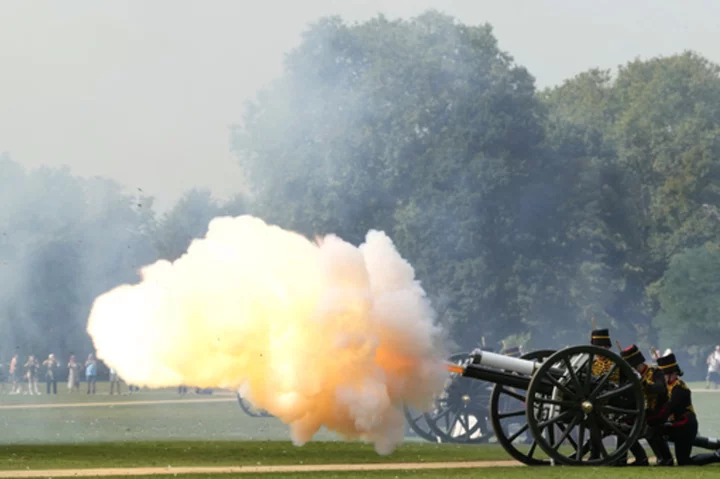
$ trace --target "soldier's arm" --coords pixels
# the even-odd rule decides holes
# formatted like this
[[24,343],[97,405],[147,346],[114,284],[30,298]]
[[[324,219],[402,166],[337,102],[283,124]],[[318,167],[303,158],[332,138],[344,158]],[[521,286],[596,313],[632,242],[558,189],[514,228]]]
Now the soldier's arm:
[[684,401],[687,396],[688,391],[684,389],[679,385],[673,388],[671,395],[669,399],[658,412],[656,415],[652,416],[647,419],[648,424],[653,425],[659,425],[667,421],[670,415],[675,413],[682,412]]

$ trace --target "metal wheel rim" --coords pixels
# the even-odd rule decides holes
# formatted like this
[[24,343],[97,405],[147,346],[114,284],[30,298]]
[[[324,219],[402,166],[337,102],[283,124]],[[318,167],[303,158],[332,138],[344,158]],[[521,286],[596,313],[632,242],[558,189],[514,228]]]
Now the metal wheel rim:
[[[527,423],[526,411],[524,404],[526,399],[527,391],[515,392],[523,395],[523,404],[522,408],[512,412],[500,412],[500,407],[502,396],[511,397],[519,401],[520,398],[512,396],[507,388],[501,384],[496,384],[493,389],[490,404],[490,416],[491,422],[495,436],[502,447],[507,452],[515,459],[527,465],[535,466],[551,464],[550,460],[540,459],[534,458],[533,455],[537,449],[537,443],[534,439]],[[519,421],[521,418],[524,422],[522,426],[510,436],[505,432],[502,421],[506,418],[505,414],[515,414],[515,412],[523,414],[517,416]],[[521,356],[521,359],[536,361],[546,359],[557,351],[551,350],[540,350],[531,352]],[[525,452],[521,451],[514,443],[515,437],[523,433],[529,435],[532,440],[529,451]]]
[[[530,429],[539,446],[555,462],[564,465],[576,465],[599,466],[613,464],[626,456],[630,447],[640,436],[644,427],[645,416],[644,395],[640,381],[634,370],[618,355],[609,350],[589,345],[573,347],[561,350],[546,359],[533,376],[527,393],[527,418]],[[538,395],[542,389],[544,381],[550,381],[549,370],[558,364],[567,364],[575,355],[588,355],[590,364],[595,356],[601,356],[609,359],[614,363],[613,370],[619,370],[624,382],[616,391],[622,391],[629,396],[634,404],[633,409],[622,409],[633,413],[634,421],[626,435],[623,444],[606,456],[595,459],[587,457],[590,438],[600,439],[599,451],[606,451],[602,440],[607,436],[599,436],[600,429],[597,425],[603,422],[603,413],[612,414],[611,409],[619,409],[606,403],[608,399],[622,397],[619,392],[603,391],[601,386],[582,384],[587,375],[579,377],[575,371],[575,379],[570,375],[573,382],[577,379],[585,394],[596,395],[587,399],[595,409],[590,413],[585,415],[593,420],[580,420],[585,426],[580,428],[579,439],[573,446],[575,450],[571,457],[561,454],[556,447],[559,441],[552,437],[548,438],[543,434],[548,421],[539,422],[535,415],[535,408],[548,401],[538,399]],[[561,416],[570,411],[583,411],[585,401],[576,396],[559,402],[565,402],[566,411]],[[584,367],[583,375],[590,371],[590,366]],[[547,439],[552,440],[555,444],[549,444]],[[565,426],[566,431],[574,428]],[[568,398],[573,395],[567,394]]]
[[[467,411],[453,412],[449,405],[444,407],[442,414],[428,413],[424,414],[426,422],[438,441],[452,443],[478,444],[487,442],[490,438],[488,423],[489,401],[490,394],[486,394],[488,401],[482,405],[475,405]],[[454,373],[450,376],[452,380],[458,380],[468,381],[468,385],[474,391],[479,391],[489,387],[489,383],[462,377]],[[449,360],[456,363],[470,360],[470,353],[458,353],[451,356]],[[447,424],[447,431],[438,425],[439,420],[447,418],[450,414],[454,414],[454,420]],[[458,421],[464,432],[459,436],[447,432],[457,427]],[[482,433],[480,437],[471,437],[478,432]]]
[[405,405],[404,409],[404,413],[410,429],[421,438],[431,442],[437,442],[437,437],[428,425],[423,412],[417,412]]

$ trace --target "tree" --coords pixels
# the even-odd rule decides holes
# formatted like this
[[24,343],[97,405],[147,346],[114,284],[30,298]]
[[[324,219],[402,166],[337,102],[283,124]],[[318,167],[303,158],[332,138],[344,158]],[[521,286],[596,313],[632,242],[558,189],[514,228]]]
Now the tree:
[[350,27],[337,18],[324,19],[311,27],[300,46],[287,57],[284,75],[248,107],[234,136],[234,148],[252,187],[253,211],[267,220],[309,235],[333,232],[357,244],[371,227],[389,232],[403,254],[414,265],[427,290],[447,305],[446,322],[453,322],[465,347],[478,343],[482,334],[499,339],[519,328],[522,312],[517,297],[516,243],[518,211],[528,206],[529,197],[517,193],[532,182],[532,174],[542,136],[541,114],[531,75],[500,50],[489,26],[469,27],[433,11],[408,21],[389,21],[381,16]]
[[159,222],[156,239],[156,246],[161,258],[173,261],[177,259],[185,253],[193,239],[202,238],[206,233],[210,220],[220,215],[221,209],[209,190],[201,190],[193,189],[185,194],[175,205]]
[[66,357],[71,352],[91,351],[92,346],[85,330],[91,304],[98,295],[120,284],[137,280],[136,272],[139,267],[155,260],[155,253],[150,240],[154,217],[151,198],[136,198],[123,194],[121,186],[111,181],[99,179],[87,180],[72,176],[68,169],[42,168],[28,173],[7,157],[0,161],[0,193],[5,207],[0,214],[0,276],[3,286],[0,292],[0,350],[8,352],[18,347],[21,355],[54,353],[59,357]]
[[[720,233],[718,222],[708,220],[706,213],[719,203],[717,194],[720,105],[720,79],[718,67],[690,52],[665,58],[631,62],[619,70],[616,80],[612,81],[608,73],[595,70],[585,73],[542,95],[549,110],[548,137],[557,158],[565,157],[581,166],[582,174],[576,177],[564,208],[565,233],[586,242],[592,252],[590,262],[606,272],[599,276],[608,278],[616,287],[605,289],[613,293],[606,298],[605,310],[620,329],[640,336],[644,342],[652,339],[651,319],[659,307],[644,295],[647,288],[662,277],[672,256],[685,249],[698,246]],[[567,264],[577,264],[577,258],[568,260]]]
[[221,216],[238,216],[246,213],[246,198],[242,195],[238,195],[223,204],[214,199],[210,191],[194,189],[184,194],[171,210],[162,217],[155,233],[155,243],[160,257],[167,260],[174,261],[184,254],[193,240],[204,237],[208,230],[209,223],[213,218]]
[[720,278],[717,273],[720,268],[720,247],[713,242],[703,246],[692,248],[673,256],[664,277],[650,288],[650,292],[658,301],[660,310],[653,322],[660,332],[660,339],[665,344],[681,346],[693,346],[702,351],[713,348],[720,334]]

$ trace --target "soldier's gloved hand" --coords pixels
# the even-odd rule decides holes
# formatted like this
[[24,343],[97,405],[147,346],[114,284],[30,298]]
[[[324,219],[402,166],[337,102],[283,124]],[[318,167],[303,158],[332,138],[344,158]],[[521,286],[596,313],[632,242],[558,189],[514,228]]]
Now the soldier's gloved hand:
[[470,354],[471,362],[473,364],[478,364],[482,355],[482,349],[478,348],[474,348]]

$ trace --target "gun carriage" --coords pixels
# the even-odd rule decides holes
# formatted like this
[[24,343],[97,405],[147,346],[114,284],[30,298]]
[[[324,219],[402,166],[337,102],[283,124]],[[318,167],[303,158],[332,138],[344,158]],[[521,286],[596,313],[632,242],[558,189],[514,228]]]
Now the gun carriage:
[[[556,351],[548,350],[534,351],[517,358],[480,350],[452,355],[446,365],[449,373],[444,392],[437,398],[432,411],[423,413],[406,408],[405,413],[409,426],[420,437],[431,442],[484,443],[494,438],[514,459],[528,465],[611,465],[625,458],[631,445],[641,437],[645,428],[645,399],[639,375],[626,361],[610,350],[590,345],[581,345]],[[253,417],[273,417],[268,412],[256,409],[238,393],[238,403],[245,413]],[[699,436],[694,441],[694,447],[719,450],[719,439]],[[602,374],[594,374],[593,365],[598,359],[609,365]]]
[[[434,410],[423,415],[425,429],[419,431],[419,417],[406,410],[411,426],[420,436],[433,441],[460,442],[486,442],[492,435],[513,458],[528,465],[611,465],[625,458],[631,445],[642,436],[645,426],[645,399],[639,376],[633,368],[618,355],[607,349],[588,345],[567,348],[557,351],[535,351],[518,358],[478,350],[461,358],[454,356],[447,366],[450,375],[445,392],[438,399]],[[720,443],[717,439],[698,436],[694,443],[695,447],[720,450]],[[593,363],[603,359],[608,366],[602,374],[594,374]],[[488,384],[493,385],[489,397],[477,391],[485,391]],[[492,428],[492,434],[486,428],[488,418]],[[447,417],[452,427],[440,422]],[[481,385],[473,388],[473,380]]]

